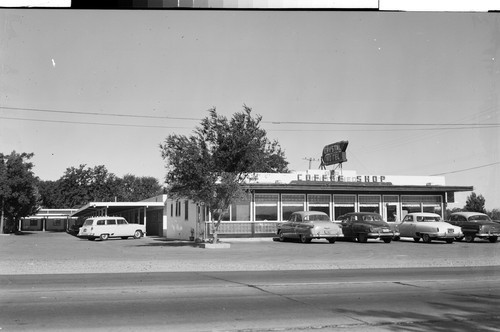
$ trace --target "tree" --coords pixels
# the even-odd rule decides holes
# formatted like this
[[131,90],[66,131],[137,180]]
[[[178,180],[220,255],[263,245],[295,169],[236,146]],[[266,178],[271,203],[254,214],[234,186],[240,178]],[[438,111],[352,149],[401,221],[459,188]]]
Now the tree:
[[131,174],[126,174],[123,178],[118,180],[119,192],[118,199],[124,201],[139,201],[155,196],[159,195],[163,193],[163,188],[157,179],[153,177],[138,177]]
[[57,202],[66,208],[72,208],[79,207],[92,201],[113,201],[117,198],[118,186],[118,179],[114,174],[108,172],[105,166],[101,165],[91,168],[82,163],[78,168],[72,167],[66,169],[65,173],[60,179],[57,188],[58,194],[62,199]]
[[465,204],[464,209],[465,211],[476,212],[485,213],[485,200],[483,196],[481,195],[477,196],[475,192],[472,192],[468,197],[466,201],[466,206]]
[[186,197],[197,203],[202,203],[207,205],[212,215],[217,217],[213,230],[213,241],[217,243],[217,235],[224,211],[228,210],[230,203],[247,195],[242,185],[252,172],[288,172],[288,163],[282,150],[277,141],[271,141],[267,138],[265,129],[260,128],[261,116],[252,117],[251,108],[244,105],[244,111],[233,114],[231,120],[218,114],[215,108],[211,109],[208,116],[204,118],[191,136],[178,135],[174,134],[168,136],[164,143],[160,145],[162,156],[166,161],[167,174],[165,179],[168,186],[168,192],[175,197]]
[[6,231],[13,232],[21,218],[29,216],[36,213],[39,208],[39,197],[37,189],[37,179],[32,171],[33,165],[29,160],[33,157],[33,153],[17,153],[13,150],[10,155],[5,155],[0,153],[0,230],[1,234]]

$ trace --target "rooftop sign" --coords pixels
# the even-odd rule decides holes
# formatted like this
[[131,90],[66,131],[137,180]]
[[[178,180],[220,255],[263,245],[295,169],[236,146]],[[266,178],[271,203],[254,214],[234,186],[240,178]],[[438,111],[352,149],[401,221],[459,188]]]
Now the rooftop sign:
[[321,161],[322,159],[322,166],[326,166],[341,163],[347,161],[346,154],[345,150],[346,152],[348,141],[341,141],[325,146],[323,149],[322,156]]

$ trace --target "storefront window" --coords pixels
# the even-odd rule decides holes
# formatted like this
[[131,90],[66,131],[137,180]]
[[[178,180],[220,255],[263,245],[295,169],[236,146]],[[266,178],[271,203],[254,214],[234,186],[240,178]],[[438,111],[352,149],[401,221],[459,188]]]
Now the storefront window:
[[278,221],[278,204],[279,194],[255,194],[255,221],[262,221],[267,220]]
[[362,212],[367,212],[380,213],[380,196],[374,195],[360,195],[359,198],[359,211]]
[[231,205],[231,212],[232,220],[235,221],[250,221],[250,202],[251,201],[248,200],[244,201],[240,201],[236,202]]
[[334,220],[335,220],[340,216],[347,213],[354,212],[355,212],[355,208],[356,196],[352,195],[334,195]]
[[311,211],[318,211],[323,212],[330,216],[330,195],[326,195],[314,194],[313,195],[309,195],[307,196],[308,202],[308,210]]
[[282,194],[281,198],[282,204],[282,219],[280,220],[288,220],[290,216],[293,212],[300,211],[302,211],[306,208],[304,207],[305,201],[305,195],[303,194]]

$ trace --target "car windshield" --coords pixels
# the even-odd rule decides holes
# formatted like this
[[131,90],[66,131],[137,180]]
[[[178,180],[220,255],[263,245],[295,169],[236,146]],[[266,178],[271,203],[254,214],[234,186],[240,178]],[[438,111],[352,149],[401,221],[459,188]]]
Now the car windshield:
[[330,221],[328,215],[318,214],[312,214],[304,217],[304,220],[307,221]]
[[420,222],[433,222],[440,221],[441,219],[440,217],[436,216],[417,216],[417,221]]
[[471,221],[489,221],[492,220],[488,217],[490,216],[484,215],[473,215],[468,218]]
[[381,225],[379,226],[385,225],[385,223],[380,215],[373,214],[375,215],[363,215],[361,218],[362,221],[369,222],[370,224],[377,225]]
[[93,221],[94,220],[86,220],[83,225],[86,226],[92,225]]

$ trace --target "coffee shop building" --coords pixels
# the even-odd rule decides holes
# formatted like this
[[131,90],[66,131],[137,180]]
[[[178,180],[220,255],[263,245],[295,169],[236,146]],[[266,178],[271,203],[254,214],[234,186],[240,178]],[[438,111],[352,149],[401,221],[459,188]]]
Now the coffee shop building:
[[[410,176],[370,175],[357,174],[357,171],[309,170],[308,171],[285,173],[255,173],[243,185],[248,193],[248,198],[233,203],[224,214],[219,230],[219,237],[263,237],[275,235],[277,223],[288,219],[292,212],[301,210],[322,211],[328,214],[333,221],[347,212],[375,212],[381,214],[386,221],[393,222],[400,220],[409,212],[432,212],[444,216],[448,203],[454,202],[454,195],[458,192],[472,192],[473,186],[447,186],[443,176]],[[72,215],[74,217],[87,217],[93,215],[117,215],[124,216],[131,222],[146,224],[147,235],[160,236],[169,239],[189,239],[195,237],[207,238],[213,231],[213,217],[205,205],[185,199],[177,199],[164,194],[141,202],[95,202],[87,204]]]

